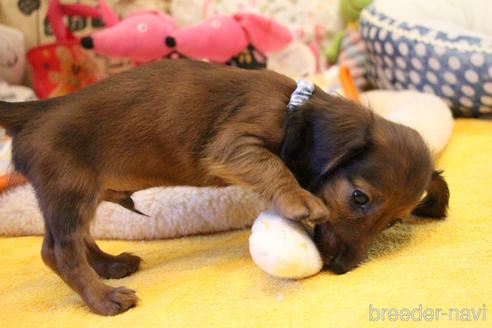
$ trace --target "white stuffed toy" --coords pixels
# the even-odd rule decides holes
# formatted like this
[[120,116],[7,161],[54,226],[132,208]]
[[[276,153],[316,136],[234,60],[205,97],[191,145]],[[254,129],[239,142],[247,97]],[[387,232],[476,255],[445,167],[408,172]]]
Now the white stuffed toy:
[[311,276],[318,273],[321,269],[323,264],[319,251],[304,226],[300,223],[283,218],[273,211],[265,211],[259,215],[252,227],[252,233],[249,239],[249,243],[250,253],[255,263],[265,271],[271,275],[283,278],[303,278]]
[[[296,279],[308,277],[317,274],[323,266],[320,254],[310,236],[302,224],[283,218],[272,212],[262,212],[255,221],[249,241],[250,253],[255,263],[266,272],[276,277]],[[378,90],[365,93],[361,95],[361,101],[377,113],[391,121],[402,124],[415,129],[421,134],[435,156],[445,147],[451,134],[454,122],[450,110],[444,101],[434,95],[411,91],[386,91]]]

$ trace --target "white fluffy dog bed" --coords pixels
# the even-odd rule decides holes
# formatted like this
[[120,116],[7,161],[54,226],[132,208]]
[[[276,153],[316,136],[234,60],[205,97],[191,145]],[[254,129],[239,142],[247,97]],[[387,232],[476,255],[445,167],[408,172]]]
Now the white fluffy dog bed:
[[[107,202],[102,203],[98,208],[95,219],[92,224],[91,230],[94,237],[100,239],[124,239],[133,240],[171,238],[189,235],[210,233],[243,228],[250,226],[259,213],[266,208],[264,203],[254,193],[248,192],[237,187],[214,188],[173,187],[171,188],[154,188],[141,191],[131,195],[137,209],[145,213],[148,217],[131,212],[118,205]],[[8,236],[31,235],[39,235],[44,233],[44,224],[31,185],[23,185],[10,190],[0,197],[0,235]]]
[[[155,188],[137,192],[132,196],[138,209],[150,217],[138,215],[112,203],[103,203],[98,209],[92,225],[92,234],[96,239],[127,239],[132,240],[170,238],[189,235],[209,233],[249,227],[261,211],[266,210],[266,204],[255,194],[237,187],[215,188],[172,187],[174,188]],[[453,122],[450,111],[444,102],[435,96],[412,92],[397,93],[389,91],[373,91],[362,95],[362,101],[384,116],[391,120],[410,126],[420,132],[435,154],[439,153],[447,143],[452,130]],[[0,197],[0,235],[8,236],[31,235],[40,235],[44,232],[43,221],[33,191],[29,184],[12,189]]]

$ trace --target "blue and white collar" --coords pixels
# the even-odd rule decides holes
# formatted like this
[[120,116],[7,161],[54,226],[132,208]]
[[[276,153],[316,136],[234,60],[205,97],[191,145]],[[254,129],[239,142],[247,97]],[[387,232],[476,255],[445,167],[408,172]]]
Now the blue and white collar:
[[313,93],[315,89],[315,87],[313,83],[309,81],[305,80],[297,80],[297,84],[296,88],[291,95],[290,100],[287,106],[289,111],[290,112],[294,111],[297,107],[301,106],[309,100]]

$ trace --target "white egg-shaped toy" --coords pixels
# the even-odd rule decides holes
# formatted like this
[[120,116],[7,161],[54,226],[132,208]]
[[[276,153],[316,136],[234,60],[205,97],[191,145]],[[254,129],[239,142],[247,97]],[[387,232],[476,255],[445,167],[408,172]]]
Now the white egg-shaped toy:
[[323,268],[323,263],[319,252],[309,234],[301,223],[295,222],[284,218],[272,211],[265,211],[260,214],[252,226],[252,233],[249,239],[249,249],[254,262],[262,269],[268,273],[276,277],[296,279],[305,278],[316,274]]

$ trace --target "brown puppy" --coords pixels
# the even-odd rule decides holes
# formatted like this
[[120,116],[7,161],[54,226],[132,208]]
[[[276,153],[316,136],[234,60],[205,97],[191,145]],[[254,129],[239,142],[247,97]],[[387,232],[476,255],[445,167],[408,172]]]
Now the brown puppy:
[[[115,256],[104,253],[89,235],[89,224],[99,203],[107,199],[132,209],[131,192],[149,187],[166,185],[219,186],[237,184],[257,192],[285,217],[318,222],[315,238],[327,265],[336,272],[345,272],[361,262],[373,237],[396,219],[415,210],[417,214],[444,217],[449,195],[446,184],[434,168],[428,149],[419,135],[411,129],[392,123],[349,101],[328,95],[318,88],[304,105],[288,115],[286,107],[297,83],[287,77],[268,71],[252,71],[185,60],[155,62],[110,78],[71,95],[37,102],[17,103],[0,103],[0,122],[13,137],[13,157],[15,166],[33,185],[44,217],[46,230],[42,251],[43,261],[81,296],[94,312],[112,316],[135,305],[137,298],[133,291],[123,287],[113,288],[104,284],[99,278],[120,278],[135,272],[139,268],[140,258],[127,253]],[[419,206],[420,197],[426,190],[428,195]]]

